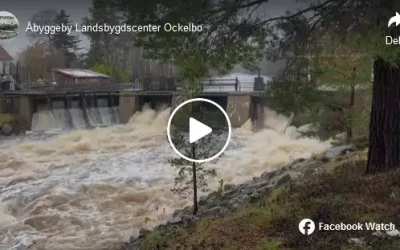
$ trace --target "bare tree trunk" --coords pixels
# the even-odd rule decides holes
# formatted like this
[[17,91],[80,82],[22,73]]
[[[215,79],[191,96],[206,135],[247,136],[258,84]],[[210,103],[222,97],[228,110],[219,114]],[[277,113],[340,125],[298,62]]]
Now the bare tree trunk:
[[[350,112],[352,110],[355,102],[355,71],[356,69],[354,67],[353,72],[352,82],[350,86],[351,87],[350,100],[349,104],[348,109]],[[346,140],[348,144],[351,140],[353,135],[352,124],[352,119],[351,115],[348,115],[346,121],[347,119],[346,124],[347,128],[346,129]]]
[[[193,182],[193,214],[196,215],[198,211],[198,207],[197,188],[197,175],[196,162],[192,162],[192,166]],[[196,146],[193,142],[191,145],[192,155],[192,159],[196,159]],[[191,109],[191,114],[193,117],[194,113],[194,108],[192,104]],[[193,97],[192,93],[191,96]]]
[[400,162],[400,135],[399,131],[400,121],[400,68],[392,65],[381,58],[377,58],[374,63],[374,71],[373,92],[370,125],[370,134],[369,143],[370,143],[368,155],[367,173],[372,173],[389,170],[398,167]]
[[[192,162],[193,180],[193,214],[196,215],[198,210],[197,192],[197,182],[196,163],[194,162]],[[196,156],[196,150],[194,142],[192,145],[192,154],[194,160]]]

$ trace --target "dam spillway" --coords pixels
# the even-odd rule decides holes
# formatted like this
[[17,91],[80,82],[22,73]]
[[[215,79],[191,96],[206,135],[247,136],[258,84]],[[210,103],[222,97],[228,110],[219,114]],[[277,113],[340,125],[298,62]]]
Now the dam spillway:
[[[26,130],[46,130],[52,127],[60,129],[79,129],[110,125],[119,123],[124,124],[137,112],[142,110],[145,105],[153,109],[160,107],[168,107],[172,110],[182,102],[181,92],[177,88],[175,80],[167,78],[160,78],[158,82],[152,82],[148,79],[143,80],[143,88],[137,88],[131,85],[107,84],[63,85],[51,85],[30,87],[24,90],[0,92],[0,113],[10,113],[14,115]],[[199,83],[200,91],[195,97],[210,99],[225,109],[231,121],[232,127],[241,127],[249,118],[257,128],[261,125],[256,121],[263,121],[263,108],[265,101],[264,81],[262,77],[255,77],[253,81],[240,82],[236,79],[220,79],[220,82],[216,81]]]
[[[81,129],[102,126],[107,126],[120,123],[125,124],[137,112],[142,110],[145,105],[155,109],[162,106],[173,109],[178,106],[182,99],[180,93],[175,91],[164,91],[160,92],[150,91],[137,91],[128,90],[123,91],[104,93],[66,94],[53,94],[55,95],[33,93],[22,95],[6,95],[0,96],[0,113],[14,113],[27,130],[47,130],[52,127],[56,129]],[[263,110],[264,100],[261,93],[221,92],[216,93],[212,92],[205,92],[200,94],[196,97],[206,98],[214,101],[223,107],[227,111],[233,127],[241,127],[247,120],[258,121],[263,121]]]

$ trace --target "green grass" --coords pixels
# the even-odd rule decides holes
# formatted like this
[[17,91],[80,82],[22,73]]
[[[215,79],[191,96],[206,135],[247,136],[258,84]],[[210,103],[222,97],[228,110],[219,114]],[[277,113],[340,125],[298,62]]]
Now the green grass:
[[[386,223],[391,222],[400,226],[400,203],[399,199],[400,191],[400,170],[379,174],[372,176],[364,174],[366,162],[366,150],[351,153],[347,156],[325,163],[321,163],[323,170],[320,174],[311,176],[297,183],[282,187],[273,191],[261,201],[246,207],[225,217],[201,220],[190,227],[163,234],[161,241],[165,244],[162,249],[205,249],[280,250],[287,249],[312,250],[322,249],[326,250],[349,249],[400,249],[400,244],[395,238],[387,240],[380,240],[367,231],[353,231],[325,232],[317,231],[307,238],[298,231],[298,222],[304,218],[310,218],[317,222],[335,223],[346,222],[344,223],[369,222]],[[362,238],[372,247],[354,246],[348,243],[348,238]]]
[[8,123],[12,123],[15,121],[15,117],[14,119],[13,115],[10,114],[0,113],[0,128],[3,124]]
[[159,232],[155,231],[153,231],[148,234],[142,244],[141,247],[142,250],[150,250],[157,249],[157,247],[161,247],[162,244],[164,240]]
[[258,244],[260,245],[255,246],[255,250],[285,250],[287,249],[282,246],[283,244],[283,243],[281,239],[264,239]]

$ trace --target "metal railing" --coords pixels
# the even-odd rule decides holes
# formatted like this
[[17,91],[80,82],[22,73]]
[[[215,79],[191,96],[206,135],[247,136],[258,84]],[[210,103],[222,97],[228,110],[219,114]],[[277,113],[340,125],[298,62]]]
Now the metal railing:
[[[158,91],[174,91],[178,90],[176,82],[170,79],[167,81],[147,81],[131,83],[103,83],[77,84],[60,85],[48,84],[33,85],[27,84],[21,84],[17,85],[19,89],[14,92],[37,92],[56,93],[65,92],[69,93],[88,92],[108,92],[126,90]],[[246,81],[240,81],[236,78],[229,79],[227,78],[216,78],[199,82],[198,85],[201,92],[247,92],[262,91],[264,90],[264,86],[256,88],[256,82],[248,80]]]
[[204,92],[252,92],[256,90],[255,87],[255,81],[239,81],[238,78],[213,78],[215,79],[211,79],[200,82],[199,85],[200,90]]
[[19,89],[14,92],[45,92],[49,93],[60,92],[96,92],[117,91],[127,89],[131,89],[135,88],[134,83],[120,83],[116,84],[108,83],[93,83],[89,84],[78,84],[64,85],[42,84],[33,85],[27,84],[21,84],[17,85]]

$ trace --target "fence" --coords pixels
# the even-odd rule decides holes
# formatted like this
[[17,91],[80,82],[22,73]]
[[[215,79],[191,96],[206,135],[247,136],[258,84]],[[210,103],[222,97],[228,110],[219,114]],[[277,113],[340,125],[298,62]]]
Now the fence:
[[49,92],[47,93],[56,92],[83,92],[116,91],[126,89],[131,89],[135,87],[133,83],[120,83],[116,84],[104,83],[95,83],[91,84],[76,84],[62,85],[44,84],[36,85],[22,84],[18,84],[17,87],[19,91],[30,92]]
[[[176,91],[177,89],[176,79],[163,77],[157,81],[153,81],[148,78],[140,82],[130,83],[119,83],[115,84],[111,83],[75,84],[63,85],[43,84],[39,85],[18,84],[17,86],[20,91],[29,92],[46,92],[50,93],[59,92],[67,92],[71,93],[76,92],[101,92],[126,90],[128,89],[150,91]],[[214,79],[205,80],[198,83],[198,86],[202,92],[243,92],[264,91],[264,85],[263,78],[254,78],[254,80],[240,80],[237,78],[212,78]]]
[[252,81],[253,80],[241,80],[240,82],[238,78],[213,78],[199,83],[199,87],[201,91],[208,92],[244,92],[263,91],[264,87],[263,78],[256,78]]

